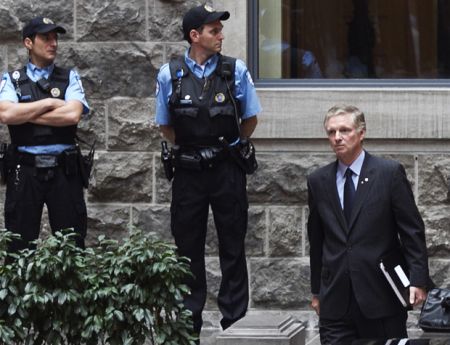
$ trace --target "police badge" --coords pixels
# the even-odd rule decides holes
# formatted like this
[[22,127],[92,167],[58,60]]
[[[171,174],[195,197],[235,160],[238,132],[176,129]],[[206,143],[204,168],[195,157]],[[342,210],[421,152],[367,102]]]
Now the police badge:
[[50,91],[51,95],[55,98],[59,97],[61,93],[60,89],[55,87],[56,88],[52,88]]

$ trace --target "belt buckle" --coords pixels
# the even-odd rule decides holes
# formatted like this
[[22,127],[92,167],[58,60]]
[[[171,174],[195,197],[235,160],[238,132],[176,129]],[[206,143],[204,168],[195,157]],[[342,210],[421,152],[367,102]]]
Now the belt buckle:
[[35,167],[38,168],[50,168],[58,166],[57,157],[58,156],[50,155],[36,155],[35,158]]

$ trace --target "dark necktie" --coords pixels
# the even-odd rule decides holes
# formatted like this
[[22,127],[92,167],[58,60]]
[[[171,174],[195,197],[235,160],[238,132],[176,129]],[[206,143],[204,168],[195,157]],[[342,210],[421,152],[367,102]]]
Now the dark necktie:
[[351,214],[352,209],[355,196],[355,187],[352,179],[353,173],[353,171],[349,168],[346,169],[345,176],[346,178],[344,186],[344,215],[346,219],[348,225],[350,224],[350,220]]

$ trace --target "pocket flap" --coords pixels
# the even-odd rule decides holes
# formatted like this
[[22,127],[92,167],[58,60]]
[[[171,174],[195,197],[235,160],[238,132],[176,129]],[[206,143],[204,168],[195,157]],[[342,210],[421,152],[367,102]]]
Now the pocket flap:
[[218,115],[234,116],[234,107],[231,105],[227,105],[225,106],[215,106],[210,108],[210,117],[214,117]]
[[175,109],[175,115],[178,116],[188,116],[194,118],[196,118],[198,114],[198,108],[191,107],[187,107],[185,108],[179,108]]

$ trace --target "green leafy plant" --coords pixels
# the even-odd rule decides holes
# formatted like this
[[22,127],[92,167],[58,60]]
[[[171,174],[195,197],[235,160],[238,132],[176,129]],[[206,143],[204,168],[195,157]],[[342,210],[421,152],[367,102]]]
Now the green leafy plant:
[[[176,256],[175,247],[134,230],[129,237],[122,243],[100,237],[98,245],[83,251],[75,246],[72,232],[61,232],[43,241],[37,241],[37,250],[26,250],[11,256],[15,257],[0,268],[0,342],[7,344],[63,344],[78,345],[85,344],[135,345],[144,344],[147,338],[155,345],[193,345],[196,339],[192,335],[192,324],[190,312],[182,305],[183,295],[190,293],[183,282],[190,273],[188,259]],[[4,261],[8,256],[5,248],[14,235],[6,231],[0,231],[0,260]]]

